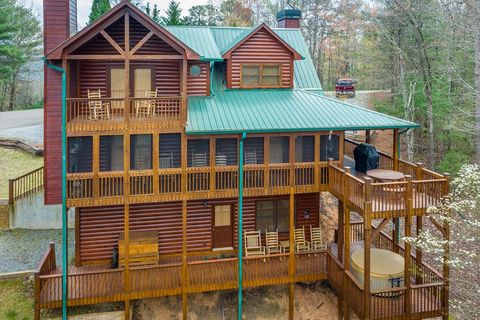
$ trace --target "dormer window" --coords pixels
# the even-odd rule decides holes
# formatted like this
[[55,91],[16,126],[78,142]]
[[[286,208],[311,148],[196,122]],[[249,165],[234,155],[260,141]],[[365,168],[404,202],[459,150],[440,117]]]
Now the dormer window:
[[265,88],[271,87],[272,88],[281,87],[281,65],[277,64],[241,64],[241,86],[245,88],[256,88],[260,87]]

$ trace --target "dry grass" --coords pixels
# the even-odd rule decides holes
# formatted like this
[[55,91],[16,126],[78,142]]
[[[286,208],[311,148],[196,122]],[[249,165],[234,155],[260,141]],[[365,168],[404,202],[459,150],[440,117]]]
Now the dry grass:
[[43,166],[43,156],[36,156],[22,151],[11,149],[4,148],[0,148],[0,198],[8,198],[8,179],[13,178]]
[[0,319],[11,320],[25,320],[32,319],[34,314],[34,305],[31,290],[31,284],[29,281],[25,281],[21,279],[17,279],[13,280],[0,280]]

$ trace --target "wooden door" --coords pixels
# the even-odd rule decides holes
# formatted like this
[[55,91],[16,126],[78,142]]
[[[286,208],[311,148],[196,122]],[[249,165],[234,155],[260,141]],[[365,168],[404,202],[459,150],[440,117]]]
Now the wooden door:
[[213,213],[213,248],[224,248],[233,247],[233,237],[232,214],[232,205],[215,205],[212,207]]
[[[125,71],[124,67],[115,67],[110,68],[109,81],[110,98],[125,98]],[[111,109],[123,109],[124,105],[123,101],[111,101]],[[118,111],[114,111],[114,114],[120,113]]]
[[145,92],[147,91],[151,91],[152,89],[152,78],[153,74],[152,72],[152,68],[147,68],[135,67],[134,70],[133,78],[134,88],[134,97],[145,97]]

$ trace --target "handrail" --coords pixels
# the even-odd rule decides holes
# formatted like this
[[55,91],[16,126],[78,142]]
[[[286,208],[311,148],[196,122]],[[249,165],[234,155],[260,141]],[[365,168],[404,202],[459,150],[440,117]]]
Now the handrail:
[[44,166],[38,168],[14,178],[9,179],[9,205],[14,204],[15,200],[23,196],[31,193],[35,191],[43,189],[44,185]]

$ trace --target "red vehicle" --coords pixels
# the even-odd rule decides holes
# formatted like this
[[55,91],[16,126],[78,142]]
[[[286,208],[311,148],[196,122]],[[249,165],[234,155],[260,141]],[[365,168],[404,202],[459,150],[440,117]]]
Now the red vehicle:
[[336,84],[335,89],[335,94],[336,98],[344,96],[351,97],[355,97],[355,81],[352,79],[339,79]]

